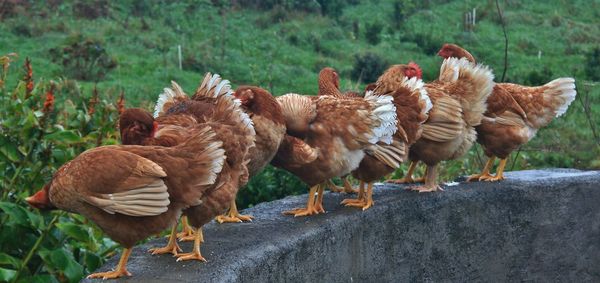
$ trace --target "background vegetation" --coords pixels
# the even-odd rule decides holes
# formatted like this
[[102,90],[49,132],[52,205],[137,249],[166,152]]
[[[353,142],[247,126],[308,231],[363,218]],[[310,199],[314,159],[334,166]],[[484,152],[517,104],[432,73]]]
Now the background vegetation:
[[[343,89],[359,90],[372,81],[390,64],[415,61],[423,67],[425,80],[435,79],[442,60],[434,55],[444,42],[462,44],[482,62],[491,66],[500,79],[504,65],[504,40],[501,23],[494,1],[411,0],[407,1],[331,0],[144,1],[140,0],[119,1],[95,0],[61,1],[0,0],[0,124],[0,169],[2,174],[0,208],[0,281],[40,282],[75,281],[99,266],[106,257],[114,253],[116,245],[80,216],[60,212],[42,213],[28,208],[22,199],[41,187],[58,167],[84,150],[98,145],[119,143],[115,124],[123,105],[151,108],[162,88],[174,79],[187,89],[194,89],[205,71],[217,72],[237,85],[246,84],[262,86],[276,95],[292,92],[315,94],[317,73],[322,67],[331,66],[340,71]],[[542,84],[560,76],[573,76],[577,79],[578,97],[566,114],[538,133],[537,137],[513,156],[508,169],[551,167],[600,168],[600,140],[598,136],[600,91],[596,84],[600,77],[600,1],[530,1],[500,0],[509,39],[507,81],[531,85]],[[270,168],[252,180],[239,197],[243,207],[293,194],[305,193],[306,187],[294,177],[283,171]],[[477,145],[463,159],[443,164],[442,179],[447,180],[478,170],[486,160]],[[476,11],[476,25],[465,25],[464,14]],[[182,48],[182,69],[178,60],[178,45]],[[402,176],[404,167],[395,174]]]

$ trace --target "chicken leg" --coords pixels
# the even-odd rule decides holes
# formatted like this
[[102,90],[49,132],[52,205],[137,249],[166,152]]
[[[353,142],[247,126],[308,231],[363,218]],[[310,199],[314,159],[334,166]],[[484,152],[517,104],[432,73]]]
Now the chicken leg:
[[226,214],[217,216],[215,219],[218,223],[238,223],[246,221],[252,221],[253,217],[249,215],[241,215],[238,211],[235,199],[234,198],[231,202],[230,207],[227,213]]
[[203,235],[201,229],[202,228],[198,228],[195,234],[194,244],[193,247],[192,252],[179,254],[176,256],[178,257],[177,261],[197,260],[205,262],[207,261],[201,254],[200,250],[200,246],[203,241]]
[[[424,177],[413,179],[413,175],[414,171],[415,170],[418,163],[418,161],[411,161],[408,171],[404,177],[400,179],[390,179],[385,182],[399,184],[416,183],[423,182],[425,181],[425,177]],[[425,175],[427,175],[427,172],[425,172]]]
[[[373,182],[369,182],[366,194],[360,201],[354,201],[347,204],[345,205],[350,206],[362,208],[363,211],[373,206],[374,203],[372,199],[373,186]],[[364,185],[362,187],[364,190]]]
[[325,185],[319,185],[319,187],[317,191],[317,198],[315,202],[315,209],[317,212],[318,213],[325,213],[325,211],[322,203],[323,201],[323,197],[324,193]]
[[128,259],[131,253],[131,248],[125,248],[122,254],[118,264],[115,270],[107,272],[104,272],[94,273],[87,276],[88,279],[98,278],[102,278],[103,280],[108,279],[113,279],[118,278],[124,276],[131,276],[132,274],[131,273],[127,271],[126,264],[127,266]]
[[178,233],[177,234],[177,238],[181,241],[193,241],[194,239],[194,230],[188,223],[187,215],[186,217],[185,215],[181,217],[182,228],[182,232]]
[[421,186],[416,186],[409,189],[416,191],[417,191],[421,193],[426,192],[443,191],[441,187],[437,182],[437,165],[430,166],[428,165],[427,169],[427,173],[425,177],[425,184]]
[[485,181],[493,182],[497,181],[504,180],[504,178],[503,173],[507,162],[507,158],[503,159],[501,159],[501,160],[496,171],[496,175],[494,176],[490,176],[481,180]]
[[296,217],[301,216],[305,216],[318,214],[318,212],[315,208],[315,193],[318,191],[316,190],[322,186],[320,184],[312,187],[310,189],[308,196],[307,204],[305,208],[298,208],[291,210],[282,212],[284,213],[282,214],[289,215],[293,215]]
[[478,181],[479,181],[492,177],[492,175],[490,175],[490,171],[493,165],[495,160],[495,156],[493,156],[488,159],[484,168],[480,174],[474,174],[470,176],[467,178],[467,182]]
[[175,256],[179,253],[177,252],[183,252],[177,243],[177,225],[174,225],[174,226],[171,231],[168,242],[166,246],[161,248],[153,248],[149,250],[153,255],[170,253]]
[[365,185],[364,181],[360,181],[359,186],[358,195],[356,199],[349,198],[342,200],[341,204],[348,206],[355,203],[363,203],[364,199],[365,189]]
[[343,188],[336,185],[330,180],[327,181],[327,185],[332,192],[340,193],[341,192],[348,193],[348,194],[352,193],[356,193],[359,191],[358,190],[353,188],[351,184],[348,180],[348,177],[344,176],[345,177],[341,177],[341,178],[343,182]]

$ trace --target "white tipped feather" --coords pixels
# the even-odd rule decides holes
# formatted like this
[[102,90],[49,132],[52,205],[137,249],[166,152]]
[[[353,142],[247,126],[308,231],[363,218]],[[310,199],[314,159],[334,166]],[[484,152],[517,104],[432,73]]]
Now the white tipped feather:
[[544,85],[549,89],[543,92],[544,100],[551,100],[556,101],[557,105],[556,109],[554,109],[555,117],[559,117],[565,113],[570,105],[576,97],[576,92],[575,79],[571,78],[558,78]]
[[[160,94],[154,109],[154,118],[158,117],[160,113],[164,111],[164,106],[168,103],[174,103],[177,97],[187,97],[182,91],[180,92],[179,93],[170,88],[164,88],[163,92]],[[174,86],[179,87],[179,91],[181,88],[175,82],[171,82]]]
[[392,144],[393,136],[397,129],[396,122],[396,108],[393,103],[393,97],[388,95],[374,95],[373,91],[368,91],[365,95],[364,99],[372,104],[375,108],[371,113],[373,119],[378,122],[376,127],[372,129],[373,133],[368,139],[369,142],[374,144],[378,142],[382,142],[386,144]]
[[426,114],[430,111],[433,106],[426,89],[425,90],[425,85],[423,81],[422,80],[415,77],[410,78],[404,77],[402,83],[402,85],[408,88],[409,90],[414,91],[418,90],[420,95],[420,100],[426,101],[425,102],[426,106],[422,113]]

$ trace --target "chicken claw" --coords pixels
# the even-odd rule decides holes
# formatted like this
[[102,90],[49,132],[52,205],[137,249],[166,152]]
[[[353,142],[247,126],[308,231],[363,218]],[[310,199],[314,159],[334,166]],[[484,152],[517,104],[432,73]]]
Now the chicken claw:
[[175,225],[172,229],[168,242],[166,246],[161,248],[152,248],[148,250],[150,251],[152,255],[161,254],[171,253],[175,256],[180,252],[182,252],[182,250],[177,243],[176,239],[177,237],[177,225]]
[[504,180],[503,172],[506,165],[507,159],[502,159],[499,164],[496,172],[496,176],[490,176],[487,178],[483,179],[483,181],[494,182]]
[[484,168],[481,173],[482,174],[474,174],[468,177],[466,181],[468,182],[477,181],[482,181],[487,179],[493,177],[490,173],[491,167],[492,167],[495,160],[495,159],[494,155],[488,159]]
[[309,216],[319,214],[319,211],[323,209],[321,202],[319,205],[315,205],[315,194],[317,190],[322,191],[325,186],[317,185],[312,187],[311,186],[309,193],[307,202],[307,206],[304,208],[298,208],[291,210],[282,212],[285,215],[294,215],[294,217],[303,216]]
[[365,192],[364,183],[363,181],[360,181],[359,186],[358,195],[356,199],[349,198],[342,200],[341,204],[348,206],[351,204],[363,203],[364,201],[364,196]]
[[[350,206],[355,207],[362,208],[363,211],[368,209],[374,205],[374,203],[372,199],[373,183],[369,182],[367,190],[366,195],[359,195],[358,199],[346,202],[345,206]],[[361,188],[364,189],[364,183],[361,183]]]
[[251,222],[253,218],[252,216],[248,215],[242,215],[238,212],[236,203],[235,202],[235,198],[231,203],[230,208],[226,214],[217,216],[215,219],[218,223],[239,223],[247,221]]
[[349,194],[358,192],[358,190],[353,188],[351,184],[348,180],[347,177],[342,177],[343,184],[343,188],[336,185],[330,180],[327,181],[327,187],[329,187],[330,191],[337,193],[345,193]]
[[192,241],[194,238],[194,231],[192,227],[188,224],[188,220],[186,215],[181,217],[182,228],[182,232],[178,233],[177,234],[177,238],[181,241]]
[[386,180],[387,183],[402,184],[416,183],[420,183],[425,182],[425,176],[428,172],[426,170],[425,173],[423,177],[420,178],[413,179],[413,177],[412,177],[418,163],[419,162],[413,161],[410,165],[408,171],[404,177],[400,179],[394,179]]
[[179,262],[179,261],[196,260],[197,260],[205,262],[208,261],[201,255],[200,248],[201,243],[204,242],[202,233],[201,228],[198,228],[195,234],[195,236],[193,248],[192,252],[188,253],[184,253],[176,255],[178,257],[176,261]]
[[126,265],[129,257],[131,253],[131,249],[129,248],[125,248],[117,266],[116,270],[113,271],[94,273],[87,276],[87,279],[99,278],[106,279],[113,279],[125,276],[131,276],[132,274],[131,273],[127,271]]

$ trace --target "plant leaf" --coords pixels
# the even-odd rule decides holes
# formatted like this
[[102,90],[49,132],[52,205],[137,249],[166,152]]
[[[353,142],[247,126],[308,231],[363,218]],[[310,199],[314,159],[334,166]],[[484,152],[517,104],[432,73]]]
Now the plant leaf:
[[14,277],[16,273],[16,271],[11,269],[0,268],[0,281],[3,282],[7,282],[11,281]]
[[69,143],[76,143],[81,141],[81,137],[74,131],[70,130],[67,130],[63,131],[59,131],[49,134],[45,136],[45,139],[51,141]]

